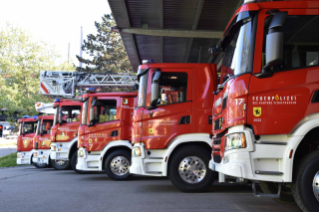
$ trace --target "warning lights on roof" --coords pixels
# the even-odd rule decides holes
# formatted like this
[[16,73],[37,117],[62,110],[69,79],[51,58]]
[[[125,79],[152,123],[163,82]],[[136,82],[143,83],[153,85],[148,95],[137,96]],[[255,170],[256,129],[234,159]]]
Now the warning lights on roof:
[[89,93],[95,93],[96,91],[96,89],[92,87],[88,87],[90,88],[86,88],[86,92]]
[[36,120],[38,118],[37,114],[36,116],[35,114],[33,118]]
[[142,59],[142,64],[146,64],[155,63],[155,61],[156,60],[152,59],[145,60],[147,59],[143,60]]
[[60,99],[55,99],[54,102],[60,102]]
[[34,118],[34,117],[26,115],[23,115],[24,120],[26,118]]
[[41,106],[41,102],[36,102],[36,107],[40,107]]

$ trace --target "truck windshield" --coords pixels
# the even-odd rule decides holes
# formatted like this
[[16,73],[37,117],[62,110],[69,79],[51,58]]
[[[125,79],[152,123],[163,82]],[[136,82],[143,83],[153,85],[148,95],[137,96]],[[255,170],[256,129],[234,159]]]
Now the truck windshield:
[[19,124],[19,135],[22,135],[23,131],[22,133],[23,126],[23,123],[21,121]]
[[249,58],[253,52],[253,48],[254,44],[252,43],[253,37],[252,33],[253,29],[252,18],[250,17],[240,21],[242,23],[236,23],[237,26],[234,26],[229,35],[226,36],[221,46],[223,51],[219,63],[221,64],[220,69],[220,80],[219,85],[225,82],[227,78],[239,75],[253,71],[249,69],[249,62],[250,62]]

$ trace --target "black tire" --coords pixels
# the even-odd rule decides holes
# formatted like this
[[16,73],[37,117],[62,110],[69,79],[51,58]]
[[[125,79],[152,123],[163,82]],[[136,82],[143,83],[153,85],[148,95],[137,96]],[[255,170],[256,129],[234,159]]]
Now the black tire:
[[[131,163],[131,152],[123,149],[124,150],[117,150],[109,154],[106,159],[105,162],[104,166],[106,174],[112,179],[114,180],[121,181],[128,180],[131,176],[129,169]],[[124,165],[125,170],[129,170],[124,174],[122,175],[114,173],[111,168],[111,163],[114,158],[116,158],[117,157],[122,157],[126,158],[129,163],[126,168],[125,166],[126,162]],[[122,160],[121,162],[123,162]]]
[[[169,161],[169,166],[168,170],[169,178],[173,184],[178,189],[183,192],[202,192],[207,190],[212,185],[214,181],[217,177],[217,173],[209,169],[208,165],[210,158],[210,152],[206,149],[202,147],[194,145],[190,145],[181,148],[176,152],[172,155]],[[199,171],[205,170],[206,168],[206,173],[201,181],[193,184],[185,181],[181,176],[179,172],[180,164],[187,157],[192,158],[194,156],[202,160],[203,164],[198,166],[200,167]],[[203,169],[202,165],[205,165],[204,169]],[[187,173],[186,176],[187,178]]]
[[52,167],[56,170],[65,170],[69,169],[70,165],[71,165],[70,160],[67,160],[63,165],[59,164],[59,160],[52,160],[51,158],[51,163]]
[[46,168],[49,166],[47,164],[43,164],[33,163],[33,155],[31,158],[31,163],[37,168]]
[[296,202],[301,209],[305,212],[313,212],[318,211],[319,207],[319,196],[316,198],[313,188],[313,184],[314,178],[319,172],[319,150],[310,153],[303,158],[294,170],[294,176],[292,186],[292,192]]
[[[276,198],[272,199],[280,203],[293,204],[295,203],[295,201],[292,194],[291,188],[291,184],[284,184],[286,185],[282,185],[281,194],[280,193],[280,198]],[[278,185],[273,182],[259,181],[259,184],[263,192],[267,194],[277,194],[278,190]]]
[[71,161],[71,165],[72,169],[77,173],[80,174],[86,173],[87,172],[76,169],[77,159],[77,151],[75,151],[72,156]]

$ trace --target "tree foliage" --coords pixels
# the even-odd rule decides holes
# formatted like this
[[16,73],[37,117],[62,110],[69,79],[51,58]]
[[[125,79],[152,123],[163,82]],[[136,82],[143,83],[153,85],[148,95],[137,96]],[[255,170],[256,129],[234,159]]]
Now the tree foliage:
[[6,114],[10,116],[8,121],[13,121],[13,112],[16,111],[20,113],[20,116],[25,115],[33,115],[37,114],[35,107],[35,102],[40,101],[47,102],[51,102],[52,100],[44,96],[39,94],[40,72],[42,70],[55,70],[74,71],[74,66],[62,61],[55,48],[44,42],[35,40],[28,32],[20,28],[7,23],[6,28],[0,31],[0,109],[5,109],[7,110]]
[[90,34],[87,36],[87,40],[84,40],[84,44],[81,46],[83,51],[90,55],[90,59],[86,59],[77,55],[77,59],[85,65],[81,68],[82,67],[77,67],[77,71],[84,72],[108,72],[115,73],[132,72],[132,68],[131,66],[121,38],[119,34],[111,31],[111,27],[115,27],[115,22],[111,14],[107,14],[102,17],[102,23],[94,22],[97,29],[97,35]]

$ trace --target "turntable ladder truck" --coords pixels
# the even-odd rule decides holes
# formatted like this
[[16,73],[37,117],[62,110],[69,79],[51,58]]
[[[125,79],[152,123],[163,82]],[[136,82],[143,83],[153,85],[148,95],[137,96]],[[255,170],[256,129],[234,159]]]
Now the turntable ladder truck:
[[[214,57],[212,62],[221,64],[221,75],[218,87],[214,92],[213,121],[213,138],[212,159],[209,166],[212,170],[244,180],[252,181],[253,189],[256,196],[272,197],[281,202],[291,202],[295,201],[304,212],[313,212],[319,210],[319,81],[319,1],[287,1],[245,0],[243,5],[238,9],[229,23],[219,43],[211,49]],[[263,193],[258,192],[256,187],[258,181]]]
[[[66,169],[71,165],[74,170],[79,173],[86,171],[100,171],[104,170],[104,166],[92,166],[91,158],[90,151],[85,153],[87,157],[78,159],[77,154],[78,146],[82,148],[78,155],[83,155],[86,144],[93,148],[93,157],[99,152],[102,158],[110,153],[110,151],[103,151],[104,146],[108,150],[114,151],[116,146],[121,146],[121,143],[115,144],[114,140],[122,138],[125,132],[124,141],[131,137],[130,128],[130,121],[131,117],[127,114],[133,114],[135,98],[136,94],[131,92],[126,92],[128,96],[124,98],[126,94],[122,92],[117,94],[113,92],[105,93],[96,93],[96,90],[101,90],[106,89],[110,90],[121,89],[130,89],[134,86],[136,79],[136,75],[127,74],[91,73],[57,72],[42,71],[40,75],[40,93],[44,95],[50,95],[65,98],[65,100],[61,99],[57,99],[53,105],[56,109],[54,125],[51,131],[51,158],[53,167],[60,169]],[[80,108],[80,113],[75,122],[71,123],[73,117],[71,117],[72,113],[60,110],[75,103]],[[91,104],[92,101],[97,103],[93,112],[100,112],[90,119],[90,109],[86,104]],[[103,140],[98,139],[99,145],[92,146],[93,138],[102,134],[104,135]],[[113,134],[106,138],[107,130],[111,127],[121,127],[117,130],[114,130]],[[118,123],[116,118],[121,117],[121,112],[126,118]],[[63,116],[68,115],[68,123],[63,123]],[[85,139],[78,143],[79,137],[82,132]],[[130,155],[131,144],[126,144]],[[86,124],[89,129],[77,131],[81,125],[80,129],[84,129]],[[81,96],[87,88],[89,93]],[[77,170],[75,164],[81,162]],[[82,98],[73,98],[77,94]],[[120,130],[124,126],[129,130]],[[116,101],[116,107],[113,108],[114,104],[113,100]],[[127,175],[120,173],[121,178]],[[97,123],[104,120],[105,124]],[[88,125],[85,118],[89,119]],[[133,110],[129,113],[124,111]],[[88,135],[91,139],[86,139]],[[107,104],[102,107],[101,104]],[[95,90],[93,95],[92,89]],[[130,161],[130,157],[126,159]],[[107,99],[111,96],[110,100]]]

